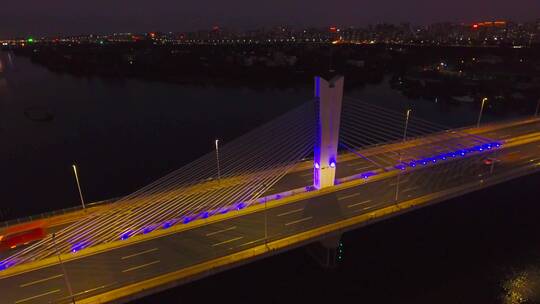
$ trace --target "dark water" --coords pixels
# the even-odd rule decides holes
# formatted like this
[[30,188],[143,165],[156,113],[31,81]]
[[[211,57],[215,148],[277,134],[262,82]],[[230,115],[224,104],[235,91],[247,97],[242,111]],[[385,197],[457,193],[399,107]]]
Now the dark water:
[[292,251],[232,270],[137,301],[137,303],[323,303],[362,303],[479,304],[525,304],[540,303],[540,231],[538,189],[540,173],[455,199],[345,234],[342,239],[344,246],[344,259],[337,269],[330,271],[324,270],[316,264],[303,248]]
[[[86,199],[92,201],[124,195],[211,150],[216,137],[226,141],[310,99],[313,93],[310,85],[289,90],[184,86],[129,80],[82,78],[52,73],[26,59],[0,52],[0,220],[77,205],[78,196],[71,168],[72,163],[77,163]],[[328,272],[322,270],[300,249],[212,277],[142,301],[148,303],[206,302],[212,300],[246,303],[330,302],[403,303],[534,303],[540,287],[540,252],[537,189],[539,177],[533,176],[425,209],[345,235],[345,259],[338,269]],[[360,89],[350,88],[346,94],[398,110],[413,108],[416,115],[449,126],[469,125],[476,122],[478,105],[450,105],[432,101],[406,99],[384,83]],[[34,118],[52,114],[53,120],[43,121]],[[501,118],[490,115],[489,108],[484,117],[486,121]]]
[[[216,137],[225,142],[311,98],[311,89],[254,91],[246,88],[233,88],[193,87],[159,83],[147,83],[134,80],[91,79],[55,74],[24,59],[4,53],[0,55],[0,60],[3,71],[0,75],[0,164],[2,179],[0,194],[9,217],[52,210],[77,204],[78,196],[71,168],[72,163],[77,163],[87,202],[101,200],[126,194],[210,151]],[[28,110],[53,114],[53,121],[37,121],[29,119],[25,114]]]

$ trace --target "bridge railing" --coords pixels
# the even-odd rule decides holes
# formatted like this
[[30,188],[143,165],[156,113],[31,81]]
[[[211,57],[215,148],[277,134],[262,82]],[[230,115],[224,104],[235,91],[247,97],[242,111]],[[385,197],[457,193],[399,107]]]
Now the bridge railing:
[[[76,206],[70,207],[58,210],[55,210],[35,215],[28,216],[0,222],[0,229],[6,228],[15,225],[32,221],[51,218],[52,217],[71,213],[83,210],[83,208],[80,204]],[[119,198],[112,198],[114,199],[109,199],[86,204],[86,209],[94,207],[106,205],[115,202]]]

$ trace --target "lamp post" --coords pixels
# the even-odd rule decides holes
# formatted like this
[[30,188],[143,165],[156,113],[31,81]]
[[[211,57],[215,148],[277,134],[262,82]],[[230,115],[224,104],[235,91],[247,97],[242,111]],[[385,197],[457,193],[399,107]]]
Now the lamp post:
[[[410,109],[408,109],[406,114],[405,123],[405,129],[403,132],[403,141],[404,143],[407,139],[407,129],[409,126],[409,117],[411,117],[411,114],[412,110]],[[399,196],[399,179],[401,175],[401,173],[400,171],[397,175],[396,188],[396,194],[394,199],[397,201]],[[399,152],[399,164],[401,167],[401,152]]]
[[80,184],[80,180],[79,180],[77,168],[75,164],[72,165],[72,166],[76,180],[77,185],[79,193],[82,206],[83,209],[85,209],[85,203],[84,201],[82,192]]
[[219,181],[220,179],[220,167],[219,150],[219,140],[217,139],[216,138],[215,143],[216,158],[217,168],[217,175]]
[[69,296],[74,304],[75,304],[75,300],[73,296],[73,293],[69,278],[62,259],[61,258],[57,245],[55,237],[55,233],[52,234],[52,239],[53,245],[55,249],[55,252],[59,261],[63,274],[65,282],[69,295]]
[[[401,172],[399,172],[397,174],[396,188],[395,195],[395,201],[399,200],[398,199],[399,194],[399,190],[400,178]],[[400,152],[400,156],[399,160],[401,166],[401,154]],[[401,169],[397,169],[399,170],[401,171]]]
[[329,49],[329,72],[332,73],[334,72],[333,67],[333,44],[330,44]]
[[267,203],[267,199],[265,196],[265,200],[264,209],[265,207],[264,214],[264,240],[265,246],[269,251],[268,242],[268,214]]
[[413,111],[410,109],[409,108],[406,112],[406,118],[404,132],[403,141],[407,140],[406,139],[408,126],[410,114]]
[[[404,130],[403,141],[406,141],[407,131],[410,115],[410,113],[413,111],[410,109],[409,108],[406,112],[406,117],[405,126]],[[399,189],[400,177],[401,173],[398,173],[397,176],[396,188],[395,197],[395,201],[399,200],[398,199],[399,193]],[[399,154],[399,163],[401,167],[402,158],[402,155],[400,151]]]
[[480,124],[482,116],[483,110],[485,103],[486,101],[487,103],[488,98],[484,97],[482,100],[481,106],[478,118],[477,125],[477,129],[480,125]]

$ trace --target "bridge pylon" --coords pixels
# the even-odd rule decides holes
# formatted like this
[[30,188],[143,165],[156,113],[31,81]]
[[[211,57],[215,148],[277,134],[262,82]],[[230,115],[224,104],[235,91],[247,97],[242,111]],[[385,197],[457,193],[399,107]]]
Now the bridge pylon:
[[314,188],[319,189],[334,186],[337,163],[338,144],[343,94],[343,88],[344,80],[343,76],[336,76],[329,81],[317,76],[315,79],[315,98],[318,108],[317,131],[316,141],[314,147]]

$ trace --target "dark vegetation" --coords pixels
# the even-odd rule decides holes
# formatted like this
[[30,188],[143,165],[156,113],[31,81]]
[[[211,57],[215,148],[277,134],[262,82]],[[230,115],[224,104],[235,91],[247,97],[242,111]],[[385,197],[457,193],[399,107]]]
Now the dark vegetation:
[[314,75],[330,76],[338,73],[346,76],[346,84],[348,88],[381,82],[385,76],[390,76],[392,86],[410,98],[419,98],[451,103],[470,102],[479,103],[484,96],[490,99],[490,107],[495,111],[519,110],[530,111],[540,97],[540,51],[538,47],[517,49],[509,47],[449,47],[431,46],[328,44],[255,44],[221,45],[157,45],[143,41],[139,42],[102,45],[94,44],[72,46],[51,44],[26,46],[15,50],[16,54],[28,56],[36,63],[44,65],[52,71],[86,77],[134,78],[147,80],[202,85],[265,87],[291,87],[310,84]]

